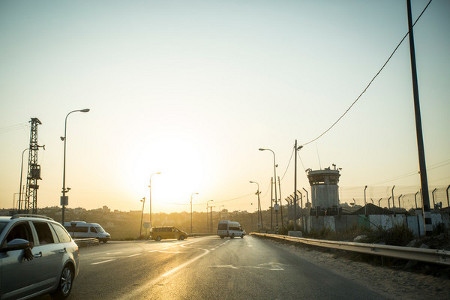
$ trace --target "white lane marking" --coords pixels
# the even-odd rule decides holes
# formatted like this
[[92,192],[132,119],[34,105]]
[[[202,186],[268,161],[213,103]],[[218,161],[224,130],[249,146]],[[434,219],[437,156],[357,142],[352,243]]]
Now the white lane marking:
[[211,267],[218,268],[226,268],[237,269],[239,268],[232,265],[216,265]]
[[[105,263],[117,260],[118,259],[122,257],[113,257],[115,258],[113,258],[97,262],[91,263],[91,265],[96,265]],[[135,253],[137,254],[126,255],[128,256],[123,256],[123,257],[128,258],[129,258],[141,255],[141,253]],[[117,252],[120,253],[124,253],[122,252]]]
[[213,251],[219,248],[220,247],[224,246],[226,243],[230,242],[230,240],[226,240],[224,241],[220,244],[216,245],[215,247],[211,248],[211,251]]
[[209,254],[210,252],[209,250],[205,249],[200,249],[204,251],[203,253],[196,257],[170,270],[162,275],[161,277],[166,277],[171,275],[181,269],[192,263],[205,255]]
[[[172,269],[158,277],[146,283],[146,284],[135,290],[134,290],[125,297],[122,299],[133,299],[142,298],[143,293],[147,292],[152,289],[150,288],[153,286],[163,279],[186,267],[190,264],[194,262],[204,256],[210,253],[211,253],[211,251],[206,249],[200,248],[196,248],[194,249],[202,250],[204,252],[199,255],[184,263]],[[192,241],[192,242],[181,245],[181,247],[185,247],[186,246],[194,243],[198,241]],[[225,241],[220,245],[222,245],[228,242],[229,241]]]
[[137,253],[135,254],[134,254],[126,256],[128,258],[137,256],[141,255],[141,253]]
[[180,251],[170,251],[166,250],[162,249],[164,250],[150,250],[147,252],[152,253],[156,252],[163,253],[171,253],[175,254],[184,253]]
[[114,259],[111,259],[107,260],[94,263],[91,263],[91,265],[96,265],[105,263],[116,260]]
[[282,268],[281,264],[275,263],[263,263],[265,264],[260,264],[256,266],[244,266],[224,265],[219,265],[209,266],[212,268],[222,268],[237,269],[246,268],[261,269],[265,269],[275,271],[284,271],[283,266]]

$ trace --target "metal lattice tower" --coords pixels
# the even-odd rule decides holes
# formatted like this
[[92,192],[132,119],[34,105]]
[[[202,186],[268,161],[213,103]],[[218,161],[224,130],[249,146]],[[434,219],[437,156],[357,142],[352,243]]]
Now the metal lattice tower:
[[38,130],[37,126],[42,124],[38,118],[32,118],[30,122],[31,123],[30,140],[27,181],[26,192],[25,200],[22,207],[19,206],[19,211],[30,213],[37,214],[37,191],[39,187],[36,180],[41,180],[41,169],[38,163],[38,151],[40,147],[46,147],[44,146],[38,146]]

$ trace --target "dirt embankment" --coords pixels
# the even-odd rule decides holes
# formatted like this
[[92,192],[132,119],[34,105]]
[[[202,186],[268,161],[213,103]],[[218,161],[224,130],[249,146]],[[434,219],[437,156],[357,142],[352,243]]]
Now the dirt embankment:
[[381,293],[388,299],[449,299],[450,291],[450,267],[446,266],[401,260],[348,252],[340,250],[332,250],[304,245],[292,244],[288,246],[290,250],[295,252],[304,259],[325,267],[331,271],[362,284],[368,288]]

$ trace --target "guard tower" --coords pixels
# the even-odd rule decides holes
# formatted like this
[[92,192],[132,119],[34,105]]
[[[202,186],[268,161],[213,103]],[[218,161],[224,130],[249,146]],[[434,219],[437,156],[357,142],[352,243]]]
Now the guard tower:
[[30,122],[31,124],[29,153],[28,168],[27,182],[25,199],[24,203],[19,203],[19,211],[22,212],[37,214],[37,191],[39,187],[38,180],[41,180],[41,169],[38,163],[38,151],[40,147],[45,148],[45,146],[38,146],[38,132],[37,127],[42,124],[38,118],[32,118]]
[[309,169],[307,177],[308,177],[311,188],[311,203],[312,201],[311,214],[322,214],[334,215],[339,213],[339,195],[338,191],[339,189],[338,185],[340,174],[340,169],[336,169],[336,165],[333,164],[333,170],[329,167],[322,170],[313,170]]

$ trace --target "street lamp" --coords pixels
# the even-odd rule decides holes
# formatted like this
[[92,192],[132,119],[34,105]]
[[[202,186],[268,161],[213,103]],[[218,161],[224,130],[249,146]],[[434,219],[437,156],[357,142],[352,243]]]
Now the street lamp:
[[257,184],[257,186],[258,188],[256,193],[258,197],[258,229],[261,229],[262,227],[262,216],[260,200],[260,187],[258,182],[250,181],[248,182],[251,183]]
[[304,147],[302,146],[297,146],[297,140],[295,140],[294,151],[295,149],[295,162],[294,181],[294,231],[298,230],[297,229],[297,197],[298,199],[297,192],[297,151],[298,151]]
[[274,165],[273,163],[274,173],[274,185],[275,203],[276,221],[276,228],[278,232],[278,205],[277,190],[277,186],[276,167],[276,163],[275,152],[272,150],[271,149],[259,148],[259,151],[271,151],[273,155],[274,159]]
[[142,237],[142,233],[143,221],[144,208],[145,202],[145,197],[144,197],[139,201],[142,202],[141,218],[141,222],[140,231],[139,239],[143,238]]
[[197,194],[199,193],[195,192],[191,194],[190,199],[190,206],[191,216],[191,220],[190,233],[192,234],[193,227],[192,223],[193,219],[192,202],[193,195],[195,194],[199,195]]
[[68,116],[72,113],[77,112],[81,112],[86,113],[90,111],[90,109],[83,109],[79,110],[74,110],[68,113],[65,118],[64,137],[60,137],[61,139],[64,143],[64,148],[63,169],[63,180],[62,195],[60,201],[61,206],[62,204],[62,225],[64,225],[64,220],[65,206],[68,205],[68,196],[66,196],[66,194],[70,189],[71,188],[66,188],[65,183],[66,163],[66,150],[67,130],[67,122]]
[[213,208],[212,204],[210,207],[209,204],[209,202],[213,202],[215,200],[208,200],[207,203],[207,221],[208,219],[208,210],[209,206],[211,209],[210,218],[210,224],[208,227],[208,221],[207,223],[207,227],[211,228],[207,231],[212,232],[212,206]]
[[149,221],[149,228],[152,228],[152,192],[151,188],[152,176],[156,174],[161,174],[161,172],[155,172],[150,175],[149,188]]

